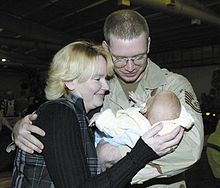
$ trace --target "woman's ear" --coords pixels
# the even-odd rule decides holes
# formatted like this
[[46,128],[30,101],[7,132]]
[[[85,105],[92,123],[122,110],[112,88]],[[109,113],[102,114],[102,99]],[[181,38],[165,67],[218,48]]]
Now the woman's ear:
[[75,89],[76,85],[76,80],[70,80],[68,81],[64,81],[65,86],[71,91]]

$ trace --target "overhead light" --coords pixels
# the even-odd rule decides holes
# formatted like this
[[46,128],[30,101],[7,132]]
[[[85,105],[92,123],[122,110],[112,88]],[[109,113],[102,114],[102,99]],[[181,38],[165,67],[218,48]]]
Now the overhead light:
[[4,58],[1,59],[2,62],[5,62],[8,61]]
[[208,116],[212,113],[209,112],[204,113],[207,115],[205,116]]
[[118,5],[121,5],[130,6],[130,0],[118,0]]

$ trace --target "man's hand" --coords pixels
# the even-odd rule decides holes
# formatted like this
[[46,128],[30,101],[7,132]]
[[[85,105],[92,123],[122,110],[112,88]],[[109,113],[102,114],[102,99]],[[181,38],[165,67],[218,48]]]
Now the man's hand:
[[98,144],[96,148],[97,152],[98,159],[101,166],[102,171],[104,171],[107,169],[105,168],[110,168],[112,166],[122,158],[122,157],[117,147],[112,145],[107,142],[106,142],[103,140],[101,140]]
[[176,127],[173,131],[167,134],[160,136],[158,134],[161,129],[162,129],[163,125],[164,124],[159,124],[157,125],[145,133],[142,137],[142,138],[146,144],[152,148],[159,156],[165,155],[165,154],[173,152],[180,142],[183,136],[184,128],[183,128],[180,126]]
[[26,116],[22,119],[17,122],[16,123],[13,129],[13,134],[15,143],[18,147],[24,151],[29,153],[33,153],[35,151],[39,153],[41,153],[43,148],[43,144],[35,137],[30,133],[35,133],[41,136],[45,136],[45,132],[43,130],[36,126],[32,125],[32,121],[36,120],[37,116],[38,115],[34,113]]

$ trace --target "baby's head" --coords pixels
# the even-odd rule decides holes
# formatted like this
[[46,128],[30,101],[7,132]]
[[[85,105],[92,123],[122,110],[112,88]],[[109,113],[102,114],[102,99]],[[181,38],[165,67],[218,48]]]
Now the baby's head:
[[144,111],[145,111],[144,116],[150,121],[151,125],[159,121],[170,120],[178,118],[180,114],[181,110],[181,105],[179,100],[176,95],[172,92],[168,91],[163,91],[159,93],[149,99],[146,104]]

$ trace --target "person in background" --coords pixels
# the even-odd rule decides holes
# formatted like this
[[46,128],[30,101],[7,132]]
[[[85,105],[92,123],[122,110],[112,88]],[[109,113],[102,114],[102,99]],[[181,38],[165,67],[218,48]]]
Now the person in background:
[[13,129],[11,125],[5,117],[1,116],[0,117],[0,134],[2,130],[3,125],[4,126],[7,127],[11,132],[12,130]]
[[209,165],[215,178],[215,182],[216,188],[220,187],[220,119],[219,119],[217,124],[215,132],[211,134],[210,135],[208,138],[206,151]]
[[19,97],[15,99],[15,109],[16,115],[20,117],[24,117],[24,116],[26,113],[29,106],[29,103],[28,98],[26,92],[27,91],[23,89],[22,91],[21,89],[20,95]]
[[[183,138],[175,151],[167,156],[161,157],[166,161],[167,167],[161,174],[150,165],[146,165],[142,172],[146,174],[145,177],[137,175],[131,181],[132,184],[142,184],[142,187],[166,187],[173,188],[186,187],[184,176],[184,171],[190,168],[193,164],[199,160],[203,147],[204,134],[202,117],[200,107],[193,89],[191,85],[187,79],[181,75],[169,71],[156,65],[149,57],[151,39],[149,35],[149,27],[144,17],[134,10],[126,9],[112,12],[106,19],[104,25],[104,40],[101,45],[108,50],[112,58],[114,66],[114,76],[108,81],[110,90],[109,95],[106,95],[102,110],[110,108],[115,113],[119,110],[133,106],[134,102],[129,100],[129,92],[133,91],[144,100],[148,100],[156,94],[162,91],[170,91],[175,93],[186,110],[194,119],[194,126],[184,134]],[[35,133],[44,136],[45,132],[37,127],[32,125],[32,121],[36,119],[36,114],[26,116],[26,117],[15,125],[13,132],[16,145],[26,151],[31,152],[35,151],[42,152],[43,144],[30,133]],[[116,160],[110,154],[118,150],[123,157],[130,149],[124,146],[116,147],[109,144],[105,143],[99,151],[99,160],[103,163],[108,162],[113,164]],[[176,165],[173,165],[174,160]]]
[[15,101],[14,92],[10,90],[9,89],[6,93],[7,95],[5,101],[4,99],[6,108],[5,115],[7,117],[11,117],[15,116]]
[[[42,154],[35,153],[31,154],[18,149],[15,158],[12,181],[12,187],[17,188],[22,188],[27,187],[38,188],[55,187],[59,188],[82,187],[92,187],[96,188],[101,187],[117,188],[125,186],[135,174],[140,169],[148,162],[171,151],[170,147],[176,147],[184,133],[179,127],[170,134],[159,138],[154,137],[161,128],[160,126],[142,136],[130,153],[110,169],[103,173],[97,175],[99,168],[97,158],[96,149],[94,144],[93,133],[88,126],[89,121],[87,115],[89,111],[102,105],[105,97],[105,93],[109,88],[106,79],[107,73],[112,74],[112,67],[111,58],[108,52],[101,47],[85,41],[78,41],[69,44],[56,53],[50,66],[47,82],[45,89],[46,97],[48,101],[41,105],[37,110],[38,117],[35,123],[38,127],[44,129],[46,133],[45,137],[37,137],[43,143],[45,147]],[[159,143],[156,139],[160,139]]]

